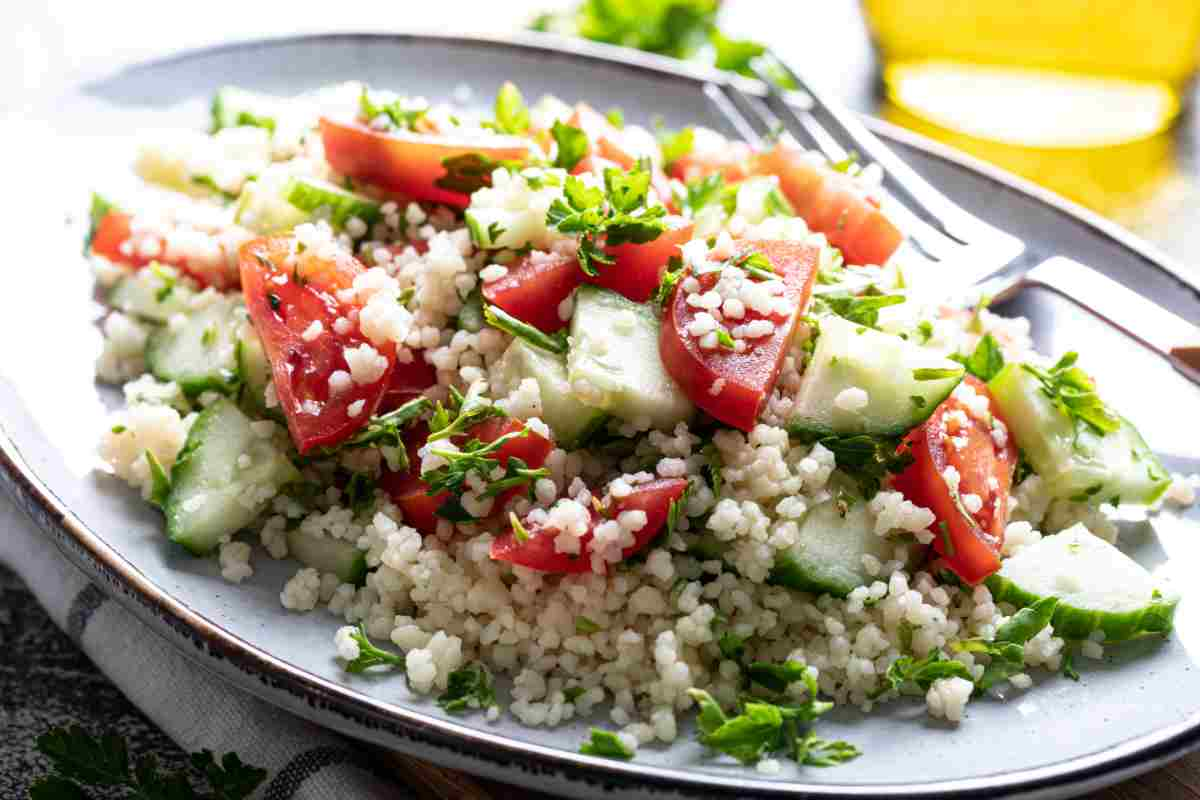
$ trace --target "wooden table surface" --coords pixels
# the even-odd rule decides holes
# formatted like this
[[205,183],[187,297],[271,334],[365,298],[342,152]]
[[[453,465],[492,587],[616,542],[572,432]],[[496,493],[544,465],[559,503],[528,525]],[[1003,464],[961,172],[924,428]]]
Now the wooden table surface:
[[[79,0],[47,0],[41,3],[23,3],[6,11],[6,29],[0,29],[0,115],[14,113],[72,83],[110,71],[116,66],[176,50],[236,38],[336,30],[364,30],[368,24],[354,15],[334,19],[316,4],[308,11],[303,4],[247,3],[230,0],[208,0],[204,4],[86,3]],[[751,36],[774,46],[853,107],[865,111],[877,111],[875,62],[856,3],[791,0],[785,13],[771,0],[726,0],[727,27],[736,35]],[[1120,220],[1185,263],[1200,265],[1200,196],[1195,189],[1200,173],[1200,133],[1190,113],[1176,127],[1173,140],[1173,175]],[[568,4],[562,0],[445,0],[437,4],[396,4],[396,20],[371,18],[379,26],[437,29],[451,24],[457,32],[495,32],[516,29],[536,11]],[[1152,772],[1086,796],[1091,800],[1184,800],[1200,797],[1200,756],[1198,752]],[[512,789],[393,754],[383,754],[423,797],[439,800],[498,800],[511,796]],[[21,623],[38,612],[20,599],[22,589],[6,578],[10,611],[0,613],[0,625]],[[96,698],[114,692],[80,655],[75,669],[96,687]],[[781,12],[803,21],[807,32],[804,48],[795,47],[794,24],[779,24]],[[161,752],[168,761],[176,756],[168,739],[144,733],[150,748]],[[132,726],[147,726],[135,710],[126,710]],[[18,696],[6,688],[6,703],[16,703]],[[41,708],[49,701],[42,692],[35,703]],[[12,746],[20,746],[20,737],[6,737]],[[537,800],[538,795],[521,792],[529,800]],[[0,669],[0,689],[6,673]],[[88,711],[76,705],[82,718]]]

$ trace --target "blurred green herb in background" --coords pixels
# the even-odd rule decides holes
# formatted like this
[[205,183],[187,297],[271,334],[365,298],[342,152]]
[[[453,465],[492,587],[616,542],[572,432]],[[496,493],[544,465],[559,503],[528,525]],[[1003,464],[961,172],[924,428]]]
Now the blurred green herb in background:
[[530,25],[533,30],[580,37],[594,41],[633,48],[670,57],[697,61],[754,78],[756,69],[782,88],[795,88],[794,84],[764,45],[754,41],[728,38],[717,26],[720,0],[583,0],[571,10],[542,14]]

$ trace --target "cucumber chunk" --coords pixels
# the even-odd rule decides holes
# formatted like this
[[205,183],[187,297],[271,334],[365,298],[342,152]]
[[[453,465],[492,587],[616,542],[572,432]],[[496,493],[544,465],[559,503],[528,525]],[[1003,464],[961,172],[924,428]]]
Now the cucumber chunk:
[[[820,332],[811,360],[802,379],[789,429],[791,433],[818,435],[863,433],[881,436],[899,436],[925,421],[940,403],[946,399],[962,379],[963,369],[961,365],[898,337],[859,325],[837,316],[824,316],[819,319]],[[867,403],[860,411],[838,408],[837,398],[843,391],[856,388],[867,393]],[[925,375],[948,375],[922,380]]]
[[578,448],[608,417],[607,412],[583,404],[571,394],[565,357],[540,349],[520,339],[514,339],[499,361],[498,369],[508,384],[515,387],[522,379],[533,378],[539,386],[542,405],[541,419],[552,429],[557,445],[568,450]]
[[106,299],[109,306],[124,313],[149,321],[163,323],[175,314],[189,312],[190,302],[196,293],[193,289],[179,283],[179,272],[174,268],[156,263],[117,280],[109,291]]
[[[846,597],[854,588],[871,584],[878,577],[869,573],[863,563],[863,556],[869,555],[883,562],[893,559],[902,540],[877,536],[874,529],[874,521],[864,501],[855,502],[843,511],[836,501],[828,501],[809,510],[801,522],[797,544],[778,556],[767,582],[798,590]],[[909,561],[915,548],[909,546]]]
[[338,186],[327,181],[309,177],[294,177],[283,187],[284,199],[294,207],[313,217],[328,218],[332,226],[342,228],[350,218],[357,217],[370,226],[382,218],[381,206],[369,198]]
[[659,351],[660,322],[651,305],[632,302],[618,293],[585,284],[576,290],[575,305],[570,331],[571,344],[567,359],[568,380],[576,398],[587,405],[609,412],[618,417],[662,430],[670,430],[679,422],[690,421],[696,408],[664,369]]
[[220,399],[203,411],[190,429],[184,448],[172,471],[170,491],[163,505],[168,537],[197,556],[214,551],[223,536],[230,535],[252,523],[281,486],[299,478],[299,473],[276,443],[255,433],[251,420],[228,399]]
[[988,386],[1019,447],[1042,480],[1051,497],[1091,503],[1110,502],[1152,504],[1169,488],[1170,476],[1131,423],[1122,418],[1120,429],[1103,435],[1061,413],[1044,393],[1038,380],[1019,365],[1010,363],[989,382]]
[[210,390],[229,394],[236,388],[238,373],[236,346],[238,332],[246,315],[241,301],[218,295],[208,304],[153,331],[147,341],[145,357],[148,370],[159,380],[176,382],[189,397]]
[[266,417],[281,422],[286,422],[280,407],[268,408],[265,401],[266,388],[273,380],[272,369],[259,336],[250,321],[246,320],[239,327],[235,349],[235,355],[239,385],[238,404],[247,413],[254,417],[261,418]]
[[353,542],[345,540],[311,534],[297,528],[285,533],[290,555],[306,566],[314,568],[323,573],[334,573],[342,582],[358,585],[365,583],[367,568],[365,553],[357,548]]
[[1090,533],[1081,523],[1058,534],[1046,537],[1004,561],[999,571],[987,579],[987,585],[995,600],[1024,607],[1051,595],[1060,599],[1052,621],[1056,635],[1068,639],[1084,639],[1097,630],[1104,632],[1106,641],[1124,640],[1146,634],[1164,634],[1170,632],[1179,595],[1168,586],[1158,586],[1150,573],[1115,547]]

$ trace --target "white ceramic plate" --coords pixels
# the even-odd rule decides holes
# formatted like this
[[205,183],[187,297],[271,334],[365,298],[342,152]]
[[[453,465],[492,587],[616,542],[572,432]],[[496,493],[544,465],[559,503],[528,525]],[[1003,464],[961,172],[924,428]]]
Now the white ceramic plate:
[[[1038,673],[1036,689],[1007,699],[975,701],[959,727],[928,719],[917,702],[893,703],[868,718],[847,709],[821,722],[821,735],[855,741],[865,756],[838,769],[787,769],[775,779],[708,757],[687,729],[673,748],[644,747],[631,764],[578,755],[588,725],[605,723],[601,716],[550,730],[443,715],[430,700],[412,696],[399,676],[353,677],[339,669],[331,642],[338,620],[324,613],[289,615],[277,595],[294,566],[258,556],[254,578],[238,589],[220,579],[215,560],[194,560],[164,540],[160,516],[118,481],[95,471],[94,449],[107,407],[115,406],[120,394],[92,382],[93,364],[99,348],[92,284],[79,252],[87,192],[125,172],[130,133],[145,124],[207,125],[206,105],[213,89],[227,83],[287,94],[351,78],[441,98],[465,83],[486,104],[502,80],[515,80],[529,97],[548,92],[603,107],[622,106],[631,120],[724,125],[699,90],[708,73],[651,57],[578,43],[555,45],[543,39],[492,40],[410,35],[344,35],[249,43],[195,52],[134,68],[58,99],[38,115],[5,122],[6,289],[0,296],[0,476],[67,555],[174,645],[236,685],[323,725],[440,763],[571,796],[599,796],[618,788],[626,796],[691,796],[946,797],[970,794],[1060,796],[1096,787],[1164,762],[1196,744],[1200,731],[1200,674],[1190,653],[1200,642],[1189,597],[1180,608],[1177,636],[1114,647],[1103,662],[1081,662],[1082,682]],[[1033,256],[1064,254],[1102,270],[1188,319],[1200,319],[1200,294],[1146,247],[1061,201],[1037,197],[1024,185],[879,124],[905,157],[956,200],[1025,239]],[[1041,350],[1078,349],[1114,404],[1132,418],[1173,469],[1200,469],[1200,392],[1158,359],[1057,296],[1030,291],[1003,310],[1030,315]],[[1196,522],[1167,515],[1125,525],[1124,544],[1142,563],[1195,563]]]

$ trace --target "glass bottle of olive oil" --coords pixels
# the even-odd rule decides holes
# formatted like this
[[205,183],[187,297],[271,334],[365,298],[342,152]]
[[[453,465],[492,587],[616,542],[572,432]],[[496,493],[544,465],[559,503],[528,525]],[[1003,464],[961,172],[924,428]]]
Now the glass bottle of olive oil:
[[1100,211],[1117,216],[1170,172],[1171,143],[1165,132],[1179,112],[1182,94],[1196,69],[1200,52],[1200,3],[1195,0],[861,0],[867,21],[883,60],[888,103],[884,113],[894,121],[970,151]]

